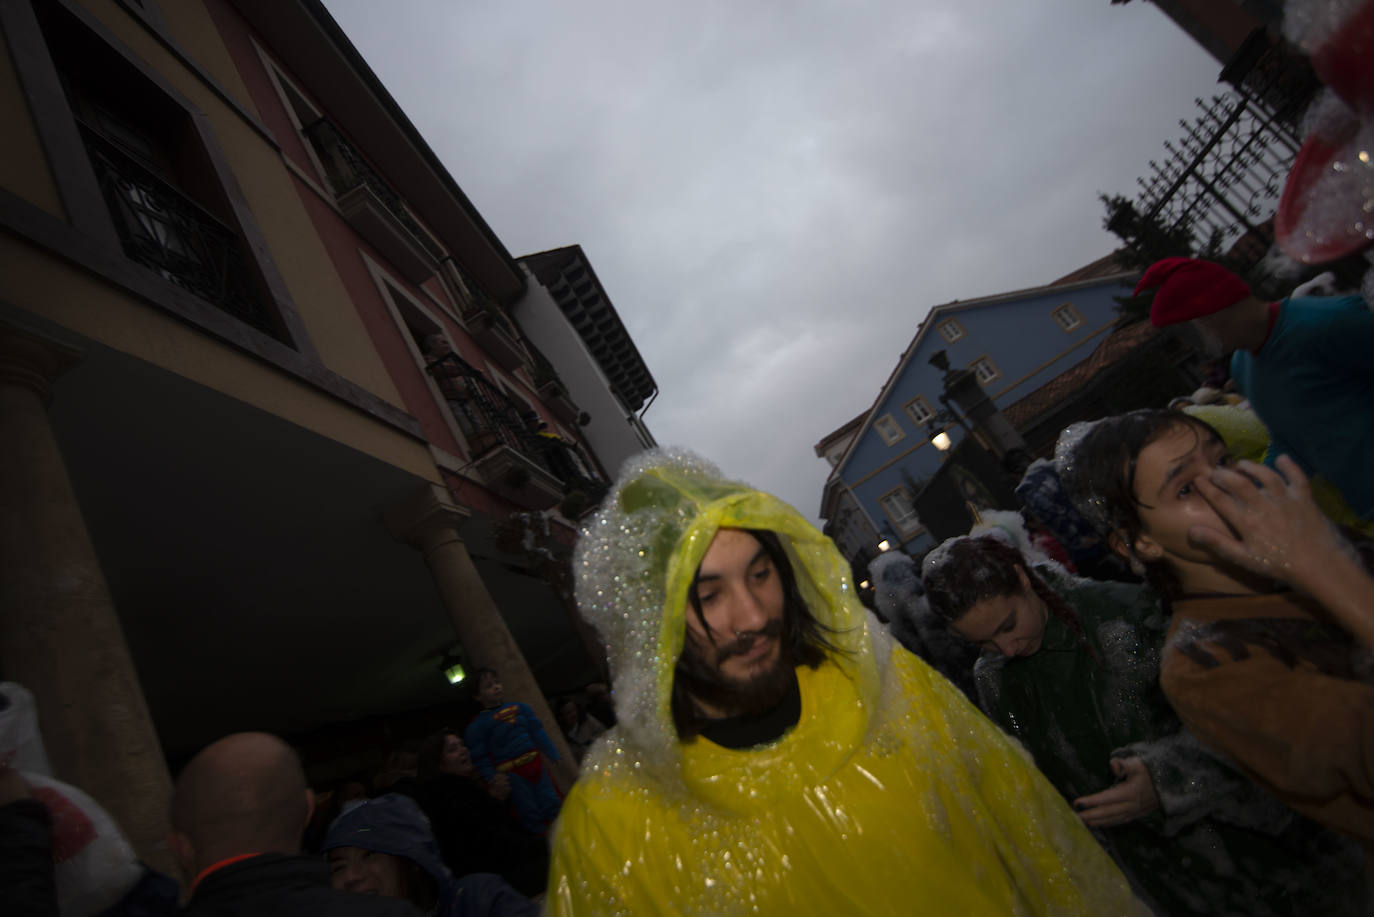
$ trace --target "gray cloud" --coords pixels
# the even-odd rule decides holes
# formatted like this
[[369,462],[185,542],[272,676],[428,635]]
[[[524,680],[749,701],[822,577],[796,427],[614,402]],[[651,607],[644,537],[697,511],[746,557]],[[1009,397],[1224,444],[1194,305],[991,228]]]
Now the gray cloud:
[[1125,192],[1192,110],[1191,98],[1213,91],[1218,66],[1156,9],[1142,3],[1111,7],[1105,0],[927,2],[753,2],[642,3],[587,0],[583,3],[326,0],[327,6],[511,251],[518,254],[575,242],[582,243],[663,391],[645,418],[661,442],[691,446],[814,517],[827,468],[811,444],[869,406],[931,305],[1041,284],[1109,252],[1115,241],[1102,230],[1098,191]]

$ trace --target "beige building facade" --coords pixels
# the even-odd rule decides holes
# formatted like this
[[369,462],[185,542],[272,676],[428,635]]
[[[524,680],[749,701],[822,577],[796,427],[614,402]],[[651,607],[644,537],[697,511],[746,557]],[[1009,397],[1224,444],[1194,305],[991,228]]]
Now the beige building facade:
[[[502,671],[509,696],[529,702],[552,727],[543,692],[597,674],[594,638],[575,620],[565,581],[550,571],[548,558],[566,556],[576,522],[557,509],[572,490],[594,488],[601,478],[575,423],[579,412],[506,313],[526,292],[526,277],[315,0],[0,0],[0,120],[7,128],[0,168],[0,676],[32,689],[56,776],[86,789],[118,818],[145,860],[171,871],[163,839],[172,762],[227,732],[259,728],[291,737],[326,724],[449,702],[453,695],[437,668],[450,655]],[[442,388],[425,340],[443,337],[467,373],[464,399]]]

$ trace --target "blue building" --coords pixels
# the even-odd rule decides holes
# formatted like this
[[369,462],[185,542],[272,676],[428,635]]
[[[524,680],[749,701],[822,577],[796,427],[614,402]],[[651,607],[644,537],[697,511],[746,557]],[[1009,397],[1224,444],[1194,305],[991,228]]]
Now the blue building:
[[941,414],[944,373],[928,362],[937,351],[944,351],[951,367],[971,370],[994,405],[1002,412],[1039,391],[1089,359],[1112,334],[1117,317],[1115,297],[1128,294],[1136,273],[1118,273],[933,307],[867,413],[822,439],[816,450],[832,464],[820,515],[828,521],[828,530],[848,557],[870,559],[883,541],[919,555],[936,543],[915,511],[915,498],[924,484],[940,468],[946,453],[931,443],[942,432],[954,448],[966,434],[962,425]]

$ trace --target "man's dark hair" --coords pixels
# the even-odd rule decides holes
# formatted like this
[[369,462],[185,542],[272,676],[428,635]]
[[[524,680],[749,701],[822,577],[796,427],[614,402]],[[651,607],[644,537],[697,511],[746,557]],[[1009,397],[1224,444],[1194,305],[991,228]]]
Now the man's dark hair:
[[482,678],[488,674],[499,680],[499,674],[492,668],[483,666],[475,669],[472,676],[472,682],[475,690],[480,690],[482,682]]
[[[1202,441],[1223,441],[1215,429],[1200,419],[1179,411],[1146,409],[1106,418],[1096,423],[1073,452],[1072,469],[1061,476],[1071,502],[1111,544],[1117,539],[1134,556],[1134,545],[1143,529],[1135,488],[1138,458],[1142,450],[1172,430],[1186,428],[1194,430]],[[1143,563],[1147,581],[1161,596],[1176,596],[1180,590],[1177,575],[1166,561]]]
[[[834,631],[819,621],[810,610],[801,594],[795,572],[781,538],[771,530],[743,529],[761,544],[778,574],[783,594],[783,616],[780,643],[783,662],[815,668],[830,654],[842,652],[829,638]],[[718,680],[718,673],[712,664],[694,652],[688,636],[676,666],[671,699],[672,716],[679,736],[685,738],[698,734],[707,721],[691,698],[690,686],[714,683]],[[715,639],[704,617],[695,576],[688,590],[688,613],[695,614],[709,637]]]

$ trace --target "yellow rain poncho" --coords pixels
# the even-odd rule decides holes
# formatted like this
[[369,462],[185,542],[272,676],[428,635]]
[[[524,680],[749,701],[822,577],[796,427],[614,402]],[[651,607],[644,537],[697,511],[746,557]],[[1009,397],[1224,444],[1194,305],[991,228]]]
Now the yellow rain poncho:
[[[793,510],[773,497],[723,479],[713,467],[686,453],[658,451],[633,461],[579,542],[575,559],[578,604],[608,645],[620,724],[593,748],[556,824],[547,907],[553,914],[977,914],[1111,915],[1135,913],[1125,880],[1057,793],[1020,750],[939,675],[894,643],[854,597],[848,565],[830,542]],[[688,586],[717,528],[771,529],[783,537],[805,601],[842,651],[815,669],[798,668],[803,713],[797,725],[772,745],[740,751],[723,748],[702,737],[680,742],[669,711],[674,668],[683,645]]]

